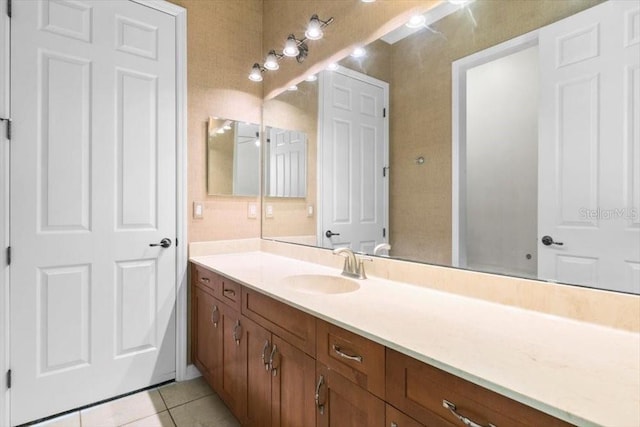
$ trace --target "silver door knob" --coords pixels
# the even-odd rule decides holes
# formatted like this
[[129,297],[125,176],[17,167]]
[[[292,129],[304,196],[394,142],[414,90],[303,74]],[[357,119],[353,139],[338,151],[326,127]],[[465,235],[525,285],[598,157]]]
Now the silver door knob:
[[172,242],[171,240],[167,238],[163,238],[160,242],[161,243],[153,243],[148,245],[151,247],[160,246],[163,248],[167,248],[171,246]]
[[554,241],[552,237],[547,235],[546,235],[542,237],[541,242],[546,246],[555,245],[562,246],[563,244],[563,242],[558,242]]

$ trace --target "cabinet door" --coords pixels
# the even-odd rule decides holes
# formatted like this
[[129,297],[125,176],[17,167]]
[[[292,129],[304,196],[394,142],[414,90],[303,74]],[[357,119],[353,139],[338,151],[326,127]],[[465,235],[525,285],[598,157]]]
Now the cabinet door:
[[234,415],[239,419],[243,419],[246,413],[246,374],[247,348],[245,344],[246,334],[239,313],[228,306],[224,304],[219,304],[221,315],[221,325],[223,337],[222,340],[222,369],[219,387],[216,391],[225,402]]
[[246,425],[256,427],[271,427],[272,383],[272,375],[269,361],[272,349],[271,336],[270,332],[253,322],[243,317],[242,318],[243,326],[246,332],[245,341],[247,348],[247,408]]
[[193,317],[192,326],[192,355],[194,363],[198,368],[211,387],[217,390],[219,384],[217,380],[220,376],[220,353],[222,345],[222,329],[220,325],[221,314],[219,308],[221,304],[201,288],[193,286],[192,313]]
[[272,369],[272,426],[277,427],[315,427],[314,389],[315,371],[315,360],[297,348],[286,342],[274,334],[272,341],[274,347]]
[[[390,405],[386,404],[386,427],[425,427],[424,425],[419,423]],[[452,423],[451,427],[455,427]]]
[[318,362],[317,367],[316,401],[316,418],[318,427],[355,427],[360,426],[385,427],[385,403],[380,399]]

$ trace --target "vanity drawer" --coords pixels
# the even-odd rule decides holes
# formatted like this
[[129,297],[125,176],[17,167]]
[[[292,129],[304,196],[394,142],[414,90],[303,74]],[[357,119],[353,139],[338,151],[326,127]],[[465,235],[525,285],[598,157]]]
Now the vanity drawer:
[[236,311],[240,312],[241,308],[241,299],[242,287],[241,285],[226,278],[222,276],[219,276],[219,280],[221,285],[220,290],[218,297],[221,301],[235,309]]
[[209,291],[214,297],[220,297],[221,287],[222,286],[219,275],[201,266],[192,263],[192,279],[193,283]]
[[386,390],[388,402],[421,423],[430,426],[464,425],[443,404],[444,400],[454,404],[457,412],[480,425],[511,426],[569,426],[569,424],[491,391],[390,349],[387,349],[386,360]]
[[375,395],[383,399],[385,395],[385,347],[372,341],[324,321],[317,320],[317,359],[331,369]]
[[316,321],[314,317],[288,305],[280,302],[263,294],[243,287],[242,294],[242,314],[275,334],[286,341],[314,358],[316,354]]

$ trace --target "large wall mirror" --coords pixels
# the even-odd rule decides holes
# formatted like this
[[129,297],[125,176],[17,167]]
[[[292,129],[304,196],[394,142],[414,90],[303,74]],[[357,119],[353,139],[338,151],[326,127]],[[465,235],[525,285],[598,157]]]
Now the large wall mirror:
[[334,69],[320,72],[316,81],[301,81],[297,91],[288,91],[264,102],[263,125],[287,128],[282,122],[295,123],[307,136],[307,190],[304,198],[293,200],[265,199],[264,238],[331,248],[346,246],[371,254],[482,271],[640,294],[640,24],[640,6],[637,2],[610,0],[475,1],[469,2],[443,2],[412,23],[414,28],[403,26],[364,47],[364,52],[343,58]]

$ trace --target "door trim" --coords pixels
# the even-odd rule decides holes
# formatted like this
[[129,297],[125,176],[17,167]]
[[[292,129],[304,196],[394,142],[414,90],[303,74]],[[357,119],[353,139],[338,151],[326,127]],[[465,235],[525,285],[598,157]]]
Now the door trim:
[[[130,0],[175,17],[176,63],[176,237],[179,243],[176,249],[176,277],[175,281],[176,299],[176,380],[180,381],[196,377],[200,375],[192,366],[187,366],[187,228],[186,224],[187,202],[187,66],[187,9],[163,0]],[[5,139],[4,124],[0,128],[0,162],[2,173],[0,177],[0,269],[0,348],[0,425],[10,425],[10,392],[6,387],[5,374],[9,366],[9,326],[10,313],[9,300],[9,267],[6,263],[5,250],[9,243],[9,142]],[[6,13],[8,0],[0,0],[0,65],[3,77],[0,81],[0,117],[10,116],[10,77],[9,70],[10,48],[10,21]]]
[[452,267],[466,268],[466,248],[465,244],[466,226],[466,155],[466,109],[466,73],[469,69],[534,46],[538,44],[539,30],[538,29],[455,61],[452,64],[452,236]]
[[[9,243],[9,155],[10,143],[5,137],[6,122],[1,122],[0,127],[0,254],[0,365],[0,425],[9,425],[10,394],[6,387],[6,379],[5,374],[8,368],[9,352],[9,321],[10,317],[9,306],[9,268],[6,262],[5,251]],[[0,117],[10,117],[10,100],[9,96],[10,82],[10,69],[9,65],[10,53],[10,35],[9,18],[6,13],[7,9],[7,0],[0,0],[0,73],[3,77],[0,81]]]
[[[323,215],[322,190],[323,192],[322,165],[323,152],[322,149],[323,133],[325,92],[326,90],[326,73],[339,73],[348,77],[359,80],[372,85],[383,89],[383,101],[386,112],[386,116],[383,123],[384,144],[383,157],[384,155],[383,163],[388,167],[390,162],[389,153],[389,83],[339,65],[337,70],[320,72],[318,82],[318,119],[316,159],[317,171],[317,190],[316,203],[317,207],[316,212],[317,221],[316,234],[316,242],[318,247],[323,247],[324,227],[322,221]],[[383,182],[384,224],[386,231],[386,242],[390,241],[389,218],[389,176]]]

